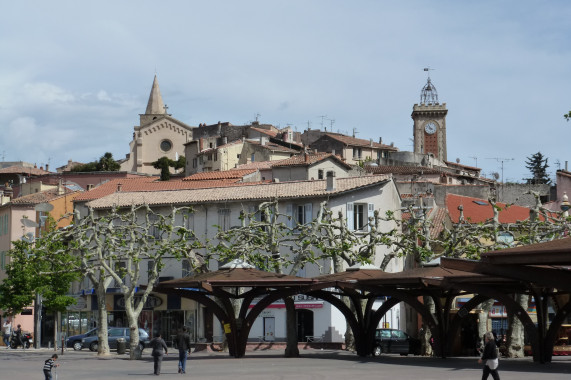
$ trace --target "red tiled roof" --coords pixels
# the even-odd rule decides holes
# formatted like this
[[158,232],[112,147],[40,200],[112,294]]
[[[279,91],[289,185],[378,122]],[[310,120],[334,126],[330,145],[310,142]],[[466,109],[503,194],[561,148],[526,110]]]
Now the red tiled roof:
[[57,189],[51,189],[36,193],[35,193],[12,199],[11,203],[15,205],[36,205],[41,203],[45,203],[65,196],[69,196],[70,194],[79,193],[79,192],[66,189],[64,190],[64,194],[59,194]]
[[265,149],[267,149],[273,151],[279,151],[293,154],[298,153],[298,151],[294,149],[288,148],[281,145],[270,142],[266,142],[263,146],[260,142],[256,141],[247,140],[248,143],[255,145],[257,145]]
[[571,177],[571,172],[563,170],[557,170],[556,173],[556,175],[559,175],[567,177]]
[[[458,223],[460,214],[458,206],[462,205],[465,220],[470,223],[478,223],[486,221],[493,218],[493,211],[492,207],[487,200],[472,197],[462,196],[449,193],[446,197],[446,205],[451,219],[454,223]],[[515,205],[506,208],[506,204],[497,202],[496,205],[501,208],[499,215],[499,220],[501,224],[512,223],[528,219],[530,210],[529,208]],[[474,202],[486,203],[481,205]]]
[[288,159],[284,159],[282,160],[268,161],[264,161],[252,162],[245,164],[239,165],[233,170],[242,170],[251,169],[264,170],[271,169],[272,165]]
[[0,169],[0,174],[12,174],[35,175],[42,175],[51,173],[51,172],[43,170],[44,169],[33,168],[15,165]]
[[372,147],[374,148],[387,150],[398,151],[396,147],[378,143],[370,140],[356,138],[340,134],[332,133],[325,133],[324,136],[327,136],[333,139],[343,143],[346,145],[351,146]]
[[303,154],[296,155],[284,160],[276,161],[271,165],[272,167],[293,166],[309,166],[329,158],[334,159],[347,168],[351,168],[351,166],[347,164],[337,157],[337,156],[330,153],[323,153],[307,154],[305,153]]
[[476,171],[481,171],[481,168],[474,167],[461,164],[455,162],[445,161],[445,163],[449,166],[463,168]]
[[278,133],[277,131],[269,130],[260,128],[252,127],[250,129],[258,132],[261,133],[265,134],[272,137],[276,137]]
[[[330,196],[362,188],[379,185],[390,180],[385,176],[367,176],[359,177],[340,178],[336,180],[335,190],[327,191],[326,186],[326,180],[308,181],[298,181],[274,183],[240,183],[228,184],[206,189],[177,189],[177,191],[168,191],[164,189],[152,191],[128,191],[115,192],[106,197],[89,201],[89,206],[96,208],[125,207],[134,204],[164,205],[177,204],[188,204],[248,200],[291,199],[324,196]],[[185,184],[192,183],[199,184],[203,181],[178,181]]]
[[117,192],[118,185],[121,184],[121,192],[148,192],[168,190],[194,189],[230,186],[236,183],[239,179],[202,180],[204,181],[183,181],[179,179],[168,181],[161,181],[156,177],[144,177],[142,178],[127,178],[115,179],[102,184],[95,188],[82,194],[75,199],[77,201],[88,201],[104,197]]
[[433,168],[414,166],[388,166],[384,165],[378,166],[372,166],[368,165],[364,167],[366,171],[374,174],[390,174],[388,173],[405,175],[422,174],[438,174],[443,173],[443,171]]
[[242,179],[246,175],[251,174],[257,171],[256,169],[248,169],[244,170],[232,169],[233,170],[219,171],[205,172],[197,173],[182,179],[184,181],[199,181],[208,180],[231,179]]

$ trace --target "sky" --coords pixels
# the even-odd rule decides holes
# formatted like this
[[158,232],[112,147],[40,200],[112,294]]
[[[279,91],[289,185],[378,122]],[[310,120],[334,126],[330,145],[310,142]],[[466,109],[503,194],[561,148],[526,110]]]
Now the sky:
[[0,161],[23,161],[54,169],[71,161],[91,162],[110,151],[117,160],[128,154],[134,126],[139,124],[139,114],[144,114],[154,75],[157,75],[163,99],[173,117],[187,124],[229,122],[238,126],[256,120],[282,127],[289,125],[296,130],[324,128],[378,141],[379,137],[403,151],[412,151],[413,123],[410,114],[427,79],[427,66],[441,103],[448,105],[447,134],[448,160],[482,168],[482,173],[489,178],[496,171],[504,181],[519,182],[530,176],[525,160],[539,151],[547,158],[551,177],[570,160],[571,126],[562,116],[571,109],[571,1],[552,1],[448,1],[290,0],[286,1],[102,0],[94,2],[72,1],[0,1],[3,16],[0,27]]

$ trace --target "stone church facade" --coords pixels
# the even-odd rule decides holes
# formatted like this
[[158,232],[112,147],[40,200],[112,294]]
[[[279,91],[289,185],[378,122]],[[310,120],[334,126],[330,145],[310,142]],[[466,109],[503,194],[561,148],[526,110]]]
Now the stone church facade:
[[179,155],[184,155],[184,144],[192,140],[193,129],[194,128],[174,118],[167,112],[168,107],[165,106],[160,91],[156,75],[155,75],[145,114],[140,114],[140,125],[134,127],[133,138],[130,144],[130,151],[125,160],[121,161],[121,171],[135,172],[146,174],[160,174],[160,169],[155,169],[152,164],[155,161],[164,156],[176,161]]

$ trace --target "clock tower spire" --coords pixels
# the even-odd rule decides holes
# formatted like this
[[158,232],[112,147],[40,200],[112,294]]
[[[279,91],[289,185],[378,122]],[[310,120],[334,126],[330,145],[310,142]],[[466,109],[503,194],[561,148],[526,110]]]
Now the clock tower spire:
[[438,95],[435,87],[432,83],[429,73],[430,68],[423,69],[428,73],[427,82],[421,91],[419,104],[414,104],[411,116],[413,120],[414,152],[421,154],[431,154],[441,161],[447,161],[446,134],[446,116],[447,114],[446,103],[440,104],[438,100]]

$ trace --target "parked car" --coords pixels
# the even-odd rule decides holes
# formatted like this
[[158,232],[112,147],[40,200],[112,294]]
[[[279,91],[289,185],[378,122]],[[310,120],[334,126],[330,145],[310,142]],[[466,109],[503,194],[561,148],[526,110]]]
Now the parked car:
[[375,335],[375,341],[373,349],[373,355],[378,357],[382,353],[397,353],[405,356],[409,354],[418,355],[420,354],[421,345],[420,340],[409,336],[408,334],[403,331],[395,329],[386,329],[377,329]]
[[[121,338],[125,339],[127,348],[129,348],[130,340],[130,329],[127,327],[122,327],[118,328],[109,328],[108,333],[108,341],[110,349],[117,349],[117,340]],[[97,334],[94,336],[86,337],[81,340],[82,346],[84,348],[88,348],[92,351],[97,351],[99,343]],[[150,340],[148,333],[143,329],[139,327],[139,346],[141,350],[149,346]]]
[[70,336],[66,339],[66,347],[71,348],[75,350],[80,350],[83,348],[82,345],[82,339],[87,337],[96,336],[97,336],[97,328],[95,328],[90,330],[83,334],[76,335]]

